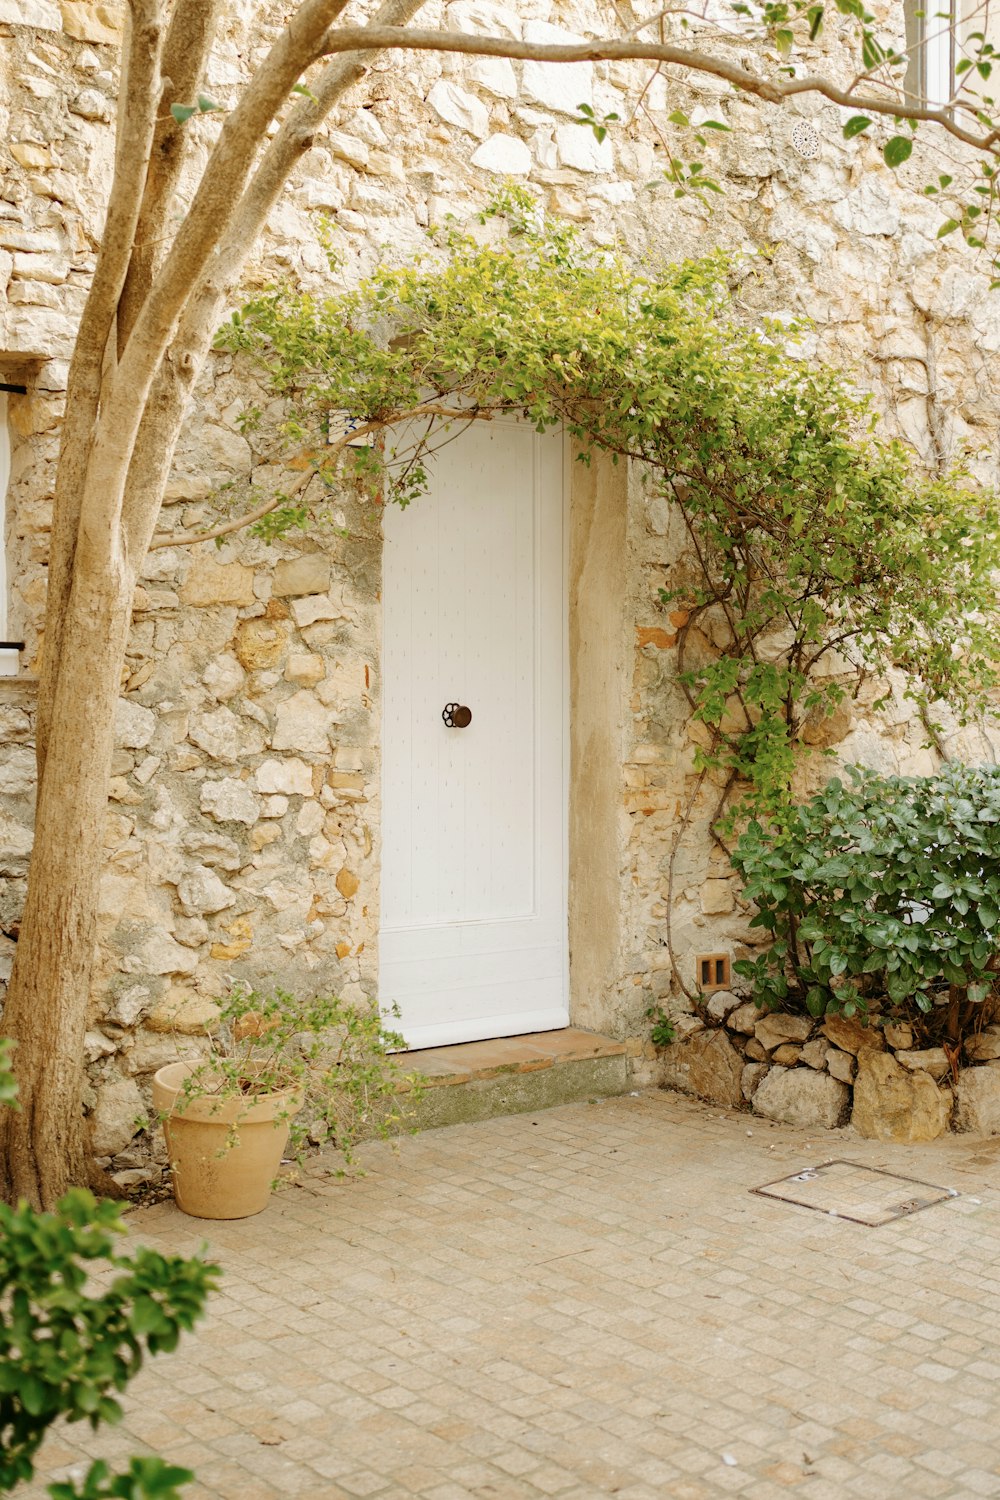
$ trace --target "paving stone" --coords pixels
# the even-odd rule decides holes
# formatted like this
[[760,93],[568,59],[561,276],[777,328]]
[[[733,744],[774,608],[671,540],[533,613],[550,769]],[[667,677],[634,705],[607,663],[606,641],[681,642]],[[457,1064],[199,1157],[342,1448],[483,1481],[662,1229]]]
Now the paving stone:
[[[323,1157],[259,1217],[220,1224],[186,1219],[168,1202],[129,1215],[130,1236],[163,1252],[193,1253],[205,1238],[225,1273],[206,1320],[173,1354],[151,1359],[125,1393],[123,1425],[93,1434],[82,1424],[56,1427],[41,1451],[36,1479],[17,1500],[43,1500],[47,1484],[101,1455],[122,1466],[131,1452],[152,1451],[197,1470],[190,1500],[335,1500],[363,1494],[400,1500],[595,1500],[612,1493],[634,1500],[778,1500],[785,1495],[831,1500],[957,1499],[994,1493],[1000,1347],[993,1268],[1000,1259],[1000,1195],[989,1145],[951,1134],[919,1148],[795,1130],[660,1092],[495,1119],[360,1148],[365,1177],[342,1183]],[[874,1230],[747,1192],[833,1156],[958,1189],[960,1197]],[[803,1066],[794,1075],[833,1081]]]

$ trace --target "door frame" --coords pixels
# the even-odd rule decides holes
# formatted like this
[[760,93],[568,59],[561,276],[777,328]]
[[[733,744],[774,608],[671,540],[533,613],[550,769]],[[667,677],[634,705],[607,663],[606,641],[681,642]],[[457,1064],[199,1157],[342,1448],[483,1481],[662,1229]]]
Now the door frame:
[[[559,716],[561,812],[558,857],[560,876],[562,937],[561,980],[562,1007],[567,1018],[559,1029],[573,1025],[570,950],[571,895],[570,830],[572,794],[571,711],[572,687],[570,673],[570,575],[573,472],[581,466],[574,463],[571,441],[563,431],[559,469],[561,486],[560,557],[560,633],[561,711]],[[537,669],[541,638],[536,630],[534,642],[535,664],[535,716],[538,717],[542,675]],[[529,425],[523,418],[505,414],[491,419],[491,426],[515,429]],[[385,736],[385,679],[382,671],[379,696],[382,744]],[[380,779],[380,817],[384,817],[386,801],[384,793],[385,759],[383,755]],[[383,587],[380,615],[380,628],[384,637],[385,604]],[[539,543],[537,514],[532,544],[536,555]],[[491,1032],[490,1037],[527,1033]],[[540,452],[535,448],[533,461],[536,466],[540,463]],[[381,915],[376,929],[380,941],[382,936]],[[379,839],[379,859],[384,848],[384,836]],[[441,1042],[422,1044],[444,1046],[461,1044]],[[536,774],[534,796],[539,796],[539,782]],[[536,800],[535,827],[539,825]]]

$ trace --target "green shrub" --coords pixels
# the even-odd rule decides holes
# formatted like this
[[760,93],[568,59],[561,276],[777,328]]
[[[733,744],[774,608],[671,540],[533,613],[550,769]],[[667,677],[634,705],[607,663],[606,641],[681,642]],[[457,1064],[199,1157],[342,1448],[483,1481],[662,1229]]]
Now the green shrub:
[[[400,1094],[413,1106],[421,1095],[420,1076],[404,1072],[391,1053],[406,1049],[404,1037],[386,1028],[381,1012],[369,1002],[356,1003],[333,996],[298,997],[277,987],[270,995],[237,985],[221,1008],[219,1029],[212,1036],[213,1052],[193,1068],[181,1089],[180,1112],[185,1098],[245,1099],[248,1110],[257,1098],[295,1086],[304,1095],[303,1111],[288,1118],[290,1148],[300,1161],[309,1142],[337,1148],[346,1166],[354,1162],[354,1148],[361,1139],[394,1137],[406,1126]],[[239,1118],[230,1131],[231,1145],[239,1138]]]
[[[200,1315],[219,1268],[202,1260],[163,1255],[143,1246],[128,1255],[117,1253],[115,1241],[123,1232],[120,1206],[78,1188],[65,1196],[52,1214],[0,1204],[0,1493],[33,1476],[35,1455],[50,1425],[59,1418],[114,1423],[122,1414],[115,1396],[139,1370],[145,1354],[171,1350]],[[126,1473],[112,1475],[103,1461],[92,1465],[79,1488],[71,1481],[49,1486],[55,1500],[179,1500],[178,1486],[193,1479],[191,1472],[152,1458],[132,1458]],[[9,1067],[9,1044],[0,1038],[0,1101],[17,1106]],[[101,1289],[88,1285],[92,1274],[116,1273]]]
[[848,786],[836,778],[808,802],[793,811],[786,826],[766,829],[754,821],[740,840],[732,860],[758,910],[752,924],[774,935],[771,947],[757,959],[736,963],[737,972],[751,979],[757,1002],[770,1008],[803,1006],[815,1017],[835,1010],[850,1016],[883,997],[901,1013],[924,1020],[927,1031],[943,1030],[954,1043],[994,999],[1000,938],[1000,768],[947,765],[938,775],[921,778],[887,777],[852,769]]

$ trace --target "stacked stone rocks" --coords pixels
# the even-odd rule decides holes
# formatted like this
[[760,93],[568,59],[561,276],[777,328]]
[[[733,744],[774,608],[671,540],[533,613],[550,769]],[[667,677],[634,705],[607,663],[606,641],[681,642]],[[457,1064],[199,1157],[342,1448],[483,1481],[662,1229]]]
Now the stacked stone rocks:
[[713,994],[700,1013],[682,1013],[674,1022],[677,1040],[665,1053],[663,1084],[730,1108],[747,1108],[766,1118],[806,1128],[835,1128],[849,1123],[865,1138],[901,1142],[929,1141],[950,1130],[1000,1135],[1000,1025],[990,1025],[965,1041],[954,1068],[944,1047],[916,1048],[911,1024],[872,1016],[869,1025],[856,1018],[831,1015],[818,1022],[801,1015],[762,1012],[757,1005],[726,990]]

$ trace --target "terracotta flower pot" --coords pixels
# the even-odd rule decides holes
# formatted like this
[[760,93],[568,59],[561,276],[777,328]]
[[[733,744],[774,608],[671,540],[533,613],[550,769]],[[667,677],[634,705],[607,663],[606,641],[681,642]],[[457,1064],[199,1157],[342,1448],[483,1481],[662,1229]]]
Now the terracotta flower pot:
[[176,1203],[183,1212],[200,1218],[231,1219],[252,1216],[266,1208],[288,1137],[290,1117],[302,1107],[302,1092],[295,1084],[267,1095],[223,1098],[207,1094],[184,1095],[184,1082],[198,1064],[190,1061],[169,1064],[158,1070],[153,1079],[153,1106],[163,1120]]

